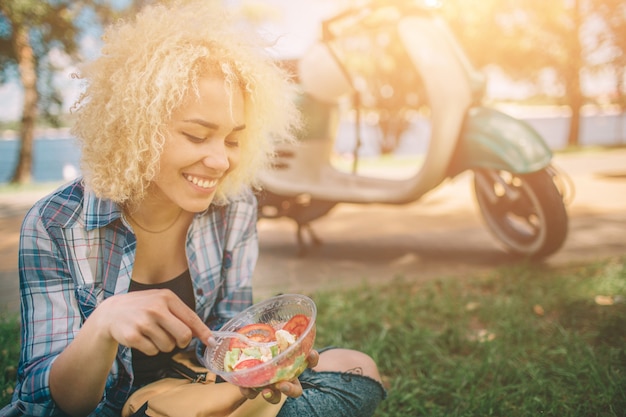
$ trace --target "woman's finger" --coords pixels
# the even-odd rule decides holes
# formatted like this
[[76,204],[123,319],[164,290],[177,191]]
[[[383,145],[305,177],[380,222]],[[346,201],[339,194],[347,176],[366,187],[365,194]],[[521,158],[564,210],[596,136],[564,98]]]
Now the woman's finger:
[[201,341],[206,342],[212,335],[212,334],[209,328],[202,320],[195,311],[191,309],[178,297],[171,293],[174,297],[170,297],[168,303],[170,310],[185,326],[184,326],[190,333],[183,335],[182,339],[177,341],[180,343],[184,343],[186,338],[189,338],[184,346],[179,345],[179,347],[183,347],[188,344],[192,337],[195,336]]
[[297,378],[295,378],[289,381],[284,381],[276,384],[276,388],[282,393],[288,396],[293,398],[301,396],[303,391],[300,382]]
[[308,368],[312,368],[316,367],[319,362],[319,354],[320,353],[315,350],[311,350],[308,355],[307,358]]
[[268,402],[272,404],[276,404],[280,402],[282,396],[281,391],[273,387],[268,387],[262,390],[262,397]]

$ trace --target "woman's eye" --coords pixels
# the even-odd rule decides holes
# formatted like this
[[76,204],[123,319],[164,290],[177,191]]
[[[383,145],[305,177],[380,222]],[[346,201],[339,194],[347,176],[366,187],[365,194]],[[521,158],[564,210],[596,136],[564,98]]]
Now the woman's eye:
[[235,136],[227,136],[225,141],[224,142],[226,145],[232,148],[236,148],[239,147],[239,138]]
[[205,139],[206,138],[202,138],[186,133],[183,132],[183,135],[189,140],[195,143],[199,143],[204,141]]

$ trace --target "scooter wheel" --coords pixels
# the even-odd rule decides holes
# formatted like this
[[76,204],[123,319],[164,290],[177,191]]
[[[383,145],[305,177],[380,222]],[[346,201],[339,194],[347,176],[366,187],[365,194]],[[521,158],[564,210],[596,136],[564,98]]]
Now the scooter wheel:
[[475,169],[474,174],[474,187],[479,208],[489,230],[509,252],[535,260],[545,258],[557,251],[564,243],[568,228],[568,220],[563,197],[556,186],[551,170],[545,169],[527,174],[514,174],[506,171],[487,169]]

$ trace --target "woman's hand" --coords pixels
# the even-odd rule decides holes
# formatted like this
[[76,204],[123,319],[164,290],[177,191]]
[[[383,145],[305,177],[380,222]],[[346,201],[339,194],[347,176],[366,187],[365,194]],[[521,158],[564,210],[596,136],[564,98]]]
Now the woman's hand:
[[102,399],[106,380],[116,356],[119,344],[140,350],[150,356],[160,351],[171,351],[175,346],[184,347],[188,345],[194,335],[203,340],[211,335],[210,331],[194,311],[190,309],[170,290],[146,290],[117,295],[108,298],[97,307],[85,322],[73,341],[61,352],[52,365],[50,373],[50,388],[52,397],[60,408],[70,415],[85,415],[91,412]]
[[[297,377],[292,379],[292,380],[279,382],[261,389],[247,388],[240,388],[242,395],[249,399],[254,399],[261,393],[264,399],[270,403],[275,404],[280,402],[281,396],[283,394],[294,398],[302,395],[302,387]],[[308,368],[314,368],[319,363],[319,353],[313,349],[309,354],[307,358]]]
[[137,349],[148,355],[153,355],[159,352],[171,352],[175,347],[184,348],[189,344],[193,336],[197,336],[201,340],[206,340],[211,334],[209,329],[194,311],[189,308],[179,297],[169,290],[145,290],[111,297],[101,304],[96,310],[99,324],[106,328],[111,338],[121,345]]

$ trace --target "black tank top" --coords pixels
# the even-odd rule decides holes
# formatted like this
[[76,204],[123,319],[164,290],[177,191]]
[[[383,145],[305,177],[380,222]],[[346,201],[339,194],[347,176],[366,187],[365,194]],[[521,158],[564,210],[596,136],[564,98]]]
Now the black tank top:
[[[138,350],[132,348],[132,361],[133,371],[135,376],[133,386],[140,386],[164,377],[169,365],[170,358],[181,349],[176,348],[171,352],[160,352],[154,356],[149,356]],[[130,282],[129,292],[153,289],[169,289],[175,293],[183,302],[193,310],[195,310],[195,301],[194,292],[189,270],[187,270],[174,279],[162,283],[154,284],[144,284],[133,281]]]

